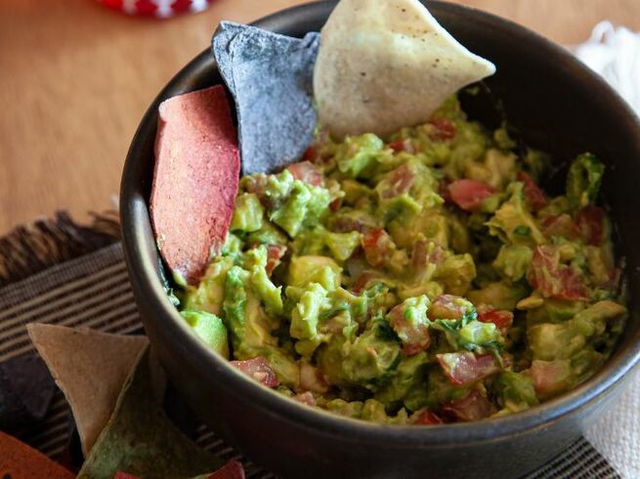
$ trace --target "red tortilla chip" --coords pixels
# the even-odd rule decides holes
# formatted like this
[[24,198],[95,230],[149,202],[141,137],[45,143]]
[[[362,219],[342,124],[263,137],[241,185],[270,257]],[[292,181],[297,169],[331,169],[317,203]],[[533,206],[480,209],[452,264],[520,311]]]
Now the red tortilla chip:
[[245,479],[245,474],[244,469],[241,463],[235,460],[231,460],[224,466],[208,476],[207,475],[207,479]]
[[150,203],[151,215],[160,252],[175,275],[189,283],[196,282],[204,271],[211,256],[218,253],[225,239],[231,219],[239,182],[240,164],[237,136],[224,86],[215,86],[173,97],[163,102],[159,108],[159,121],[156,142],[156,163]]
[[76,476],[71,472],[34,449],[14,438],[0,431],[0,478],[10,477],[12,479],[72,479]]

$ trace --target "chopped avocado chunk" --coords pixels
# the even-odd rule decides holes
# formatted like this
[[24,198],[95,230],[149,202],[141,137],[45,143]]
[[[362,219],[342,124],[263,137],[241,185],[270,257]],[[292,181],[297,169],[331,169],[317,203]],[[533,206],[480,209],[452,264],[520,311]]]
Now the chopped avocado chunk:
[[292,244],[295,252],[299,255],[325,255],[333,257],[337,261],[341,263],[351,257],[356,249],[360,246],[361,238],[361,234],[356,231],[352,231],[344,233],[339,233],[328,231],[323,226],[319,226],[307,232],[301,233]]
[[359,401],[351,401],[349,402],[339,398],[327,402],[326,407],[328,410],[340,415],[356,419],[360,419],[362,417],[363,403]]
[[331,258],[326,256],[317,256],[309,255],[307,256],[300,256],[292,258],[289,268],[288,281],[291,286],[303,287],[312,283],[317,283],[328,290],[334,290],[340,285],[342,268]]
[[469,299],[475,304],[480,305],[486,305],[498,310],[513,310],[521,299],[527,296],[527,290],[524,286],[506,281],[488,283],[484,288],[478,290],[470,291],[468,294]]
[[330,192],[324,187],[312,185],[295,178],[289,170],[285,170],[277,175],[269,175],[266,180],[263,193],[265,202],[269,205],[267,213],[270,220],[288,233],[291,237],[295,237],[304,229],[315,225],[327,211],[331,198]]
[[403,401],[409,394],[412,389],[420,386],[426,380],[426,367],[428,363],[427,354],[423,352],[416,355],[402,358],[398,365],[395,373],[388,382],[378,389],[375,394],[375,398],[384,404],[389,404],[398,401]]
[[604,165],[593,155],[588,152],[577,157],[575,161],[571,164],[567,178],[566,191],[566,195],[571,206],[575,208],[582,208],[595,201],[599,191],[604,172]]
[[253,249],[246,253],[248,266],[251,274],[250,281],[256,294],[264,303],[268,312],[273,315],[278,315],[283,313],[283,302],[281,294],[282,287],[277,287],[273,284],[268,275],[266,269],[268,258],[268,254],[267,249],[263,244],[258,247]]
[[290,333],[292,337],[299,340],[296,345],[296,349],[298,353],[305,357],[309,358],[322,340],[318,330],[319,322],[321,313],[329,309],[330,305],[326,290],[319,283],[311,283],[307,287],[294,308],[291,314],[291,320]]
[[244,193],[237,198],[233,216],[230,227],[231,231],[253,232],[258,230],[262,227],[264,211],[262,206],[257,196],[251,193]]
[[364,135],[352,137],[347,137],[343,143],[338,146],[335,156],[335,160],[340,171],[346,174],[352,178],[366,177],[372,174],[381,155],[384,155],[384,143],[380,138],[373,134],[364,134]]
[[229,347],[228,343],[227,330],[222,321],[218,316],[204,311],[195,311],[183,310],[181,314],[197,336],[214,351],[226,358],[229,358]]
[[487,223],[490,233],[496,236],[506,243],[533,245],[542,244],[546,242],[544,237],[530,212],[526,209],[524,197],[523,184],[519,182],[514,182],[509,185],[507,189],[509,199],[501,205],[494,215]]
[[525,277],[533,256],[533,250],[528,246],[521,244],[512,244],[508,245],[502,245],[500,249],[497,257],[493,263],[493,267],[505,277],[515,282],[520,280]]
[[532,379],[528,375],[507,370],[500,373],[497,377],[495,387],[499,396],[499,399],[502,407],[506,408],[511,412],[518,412],[539,404],[539,401],[536,394]]
[[593,337],[604,333],[607,321],[626,315],[626,309],[621,304],[606,300],[598,302],[586,309],[579,312],[571,319],[561,323],[542,323],[531,326],[528,331],[530,345],[534,359],[549,361],[560,359],[568,359],[589,347],[589,340]]
[[469,254],[463,254],[459,255],[452,255],[446,258],[437,268],[433,279],[443,284],[444,288],[448,293],[458,295],[464,295],[468,290],[472,282],[476,275],[476,269],[473,257]]
[[233,259],[229,257],[220,257],[212,262],[209,266],[203,278],[197,287],[189,287],[187,288],[183,306],[185,310],[198,311],[206,311],[217,315],[220,314],[224,293],[224,286],[227,272],[233,265]]
[[343,375],[352,383],[373,388],[389,379],[390,373],[397,365],[400,358],[400,346],[397,341],[390,338],[385,334],[381,322],[377,322],[351,342],[347,342],[344,348],[345,353],[342,362]]

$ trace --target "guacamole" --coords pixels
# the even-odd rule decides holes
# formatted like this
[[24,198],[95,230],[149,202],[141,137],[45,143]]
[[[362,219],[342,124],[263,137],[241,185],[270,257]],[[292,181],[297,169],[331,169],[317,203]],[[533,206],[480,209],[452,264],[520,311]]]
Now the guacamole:
[[468,119],[453,96],[423,125],[403,129],[384,138],[369,133],[336,141],[320,128],[303,160],[276,174],[255,174],[242,177],[229,232],[221,254],[213,259],[200,283],[177,293],[185,320],[203,341],[257,381],[303,403],[349,417],[392,424],[431,424],[478,420],[523,411],[571,389],[594,374],[608,357],[624,324],[627,311],[621,301],[620,269],[613,256],[610,224],[603,209],[596,204],[604,167],[594,155],[583,153],[569,167],[564,194],[551,197],[538,186],[548,160],[542,152],[518,149],[503,127],[493,132]]

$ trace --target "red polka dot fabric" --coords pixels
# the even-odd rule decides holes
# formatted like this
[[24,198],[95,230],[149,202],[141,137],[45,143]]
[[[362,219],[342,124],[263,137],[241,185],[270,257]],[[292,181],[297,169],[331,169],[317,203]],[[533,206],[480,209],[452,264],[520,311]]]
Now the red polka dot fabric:
[[207,8],[214,0],[97,0],[98,2],[107,7],[130,15],[139,16],[161,18],[169,18],[179,14],[191,12],[193,13],[201,11]]

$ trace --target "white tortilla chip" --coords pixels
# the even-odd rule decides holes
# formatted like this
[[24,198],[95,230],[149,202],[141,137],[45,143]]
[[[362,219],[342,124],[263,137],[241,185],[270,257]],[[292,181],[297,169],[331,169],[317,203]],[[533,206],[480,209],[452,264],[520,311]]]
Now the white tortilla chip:
[[406,126],[411,126],[425,122],[446,98],[465,86],[494,73],[496,68],[492,63],[470,52],[450,35],[418,0],[341,0],[331,15],[321,32],[321,44],[314,72],[314,91],[320,123],[328,128],[337,138],[371,132],[384,136]]
[[32,341],[50,370],[56,382],[64,394],[72,409],[81,441],[83,452],[87,455],[112,414],[118,397],[129,374],[148,344],[148,339],[143,336],[129,336],[109,334],[87,329],[76,329],[54,325],[31,323],[27,328]]

